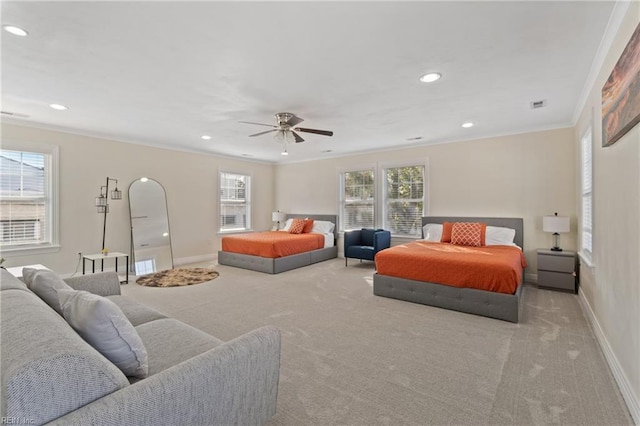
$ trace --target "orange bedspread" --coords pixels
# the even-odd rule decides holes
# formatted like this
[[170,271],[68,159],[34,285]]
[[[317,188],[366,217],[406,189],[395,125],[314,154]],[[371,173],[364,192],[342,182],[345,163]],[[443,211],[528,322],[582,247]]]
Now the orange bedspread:
[[247,234],[227,236],[222,238],[222,251],[258,256],[269,258],[277,258],[323,248],[325,240],[324,235],[316,233],[292,234],[288,232],[278,231],[270,231]]
[[522,278],[522,270],[526,265],[526,260],[522,252],[518,247],[498,245],[494,246],[472,247],[425,241],[416,241],[386,249],[378,252],[375,258],[376,269],[378,274],[461,287],[473,288],[509,294],[513,294]]

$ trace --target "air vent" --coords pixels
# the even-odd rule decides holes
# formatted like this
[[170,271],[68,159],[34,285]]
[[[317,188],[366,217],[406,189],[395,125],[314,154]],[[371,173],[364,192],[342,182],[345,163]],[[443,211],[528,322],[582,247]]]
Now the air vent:
[[547,103],[546,100],[540,100],[538,101],[532,101],[530,104],[531,109],[536,109],[540,108],[545,107]]
[[0,111],[0,114],[7,116],[19,118],[29,118],[29,115],[7,111]]

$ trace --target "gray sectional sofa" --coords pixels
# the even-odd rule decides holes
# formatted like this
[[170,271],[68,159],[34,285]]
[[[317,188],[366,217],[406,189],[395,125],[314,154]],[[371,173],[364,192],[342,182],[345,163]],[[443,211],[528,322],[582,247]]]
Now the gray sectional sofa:
[[275,414],[280,362],[280,333],[277,328],[268,326],[249,332],[233,340],[225,342],[146,306],[121,296],[116,273],[103,273],[76,277],[64,280],[71,288],[103,296],[117,305],[143,343],[146,354],[144,369],[146,377],[127,377],[123,371],[92,346],[57,312],[23,282],[2,268],[0,277],[1,329],[1,417],[12,424],[97,425],[173,425],[180,424],[203,425],[263,425]]

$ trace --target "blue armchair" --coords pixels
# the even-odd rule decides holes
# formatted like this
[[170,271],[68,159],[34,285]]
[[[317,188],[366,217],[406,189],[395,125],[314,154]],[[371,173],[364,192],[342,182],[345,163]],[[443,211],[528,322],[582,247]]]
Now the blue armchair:
[[354,258],[362,260],[369,260],[373,261],[377,252],[390,247],[391,239],[391,232],[379,229],[364,228],[360,230],[349,231],[344,233],[344,248],[345,266],[347,266],[348,258]]

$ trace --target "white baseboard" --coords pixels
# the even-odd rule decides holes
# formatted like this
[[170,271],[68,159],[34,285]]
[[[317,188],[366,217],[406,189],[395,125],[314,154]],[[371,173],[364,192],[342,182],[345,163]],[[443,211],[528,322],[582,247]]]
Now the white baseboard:
[[581,288],[579,291],[579,299],[582,310],[585,316],[588,320],[594,333],[616,382],[626,403],[633,420],[636,425],[640,425],[640,400],[634,394],[633,390],[625,373],[609,343],[591,307]]
[[525,282],[532,283],[536,283],[537,285],[538,279],[538,274],[526,273],[525,272],[524,277]]
[[217,261],[217,253],[213,253],[215,254],[210,254],[194,256],[189,257],[175,258],[174,261],[174,265],[178,266],[183,265],[195,263],[214,261]]

